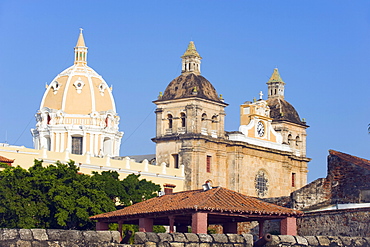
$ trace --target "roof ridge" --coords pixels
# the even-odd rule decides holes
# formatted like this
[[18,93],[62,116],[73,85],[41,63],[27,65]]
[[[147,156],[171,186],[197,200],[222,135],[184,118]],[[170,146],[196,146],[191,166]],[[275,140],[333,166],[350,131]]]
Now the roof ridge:
[[[200,205],[197,205],[198,207],[203,205],[207,203],[207,201],[217,193],[222,187],[218,187],[214,188],[212,186],[212,189],[208,190],[214,193],[211,194],[211,195],[205,198],[204,199],[203,201],[198,204]],[[207,192],[207,191],[203,191],[206,192]]]

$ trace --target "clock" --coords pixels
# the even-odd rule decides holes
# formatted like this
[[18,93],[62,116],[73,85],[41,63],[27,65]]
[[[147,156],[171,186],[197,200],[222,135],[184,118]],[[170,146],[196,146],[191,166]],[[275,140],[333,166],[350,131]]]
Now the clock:
[[262,137],[264,135],[265,131],[264,124],[262,122],[258,122],[257,125],[257,133],[259,137]]

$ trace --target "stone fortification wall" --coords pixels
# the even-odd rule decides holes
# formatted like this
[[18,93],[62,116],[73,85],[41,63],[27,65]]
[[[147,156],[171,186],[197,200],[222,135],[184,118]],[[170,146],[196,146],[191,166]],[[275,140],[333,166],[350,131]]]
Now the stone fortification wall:
[[[0,246],[3,247],[95,247],[253,247],[253,236],[249,234],[210,234],[176,233],[144,233],[140,232],[135,234],[135,244],[131,245],[125,244],[119,244],[120,237],[118,231],[89,231],[42,229],[0,229]],[[346,246],[361,247],[370,246],[370,237],[341,237],[319,236],[309,236],[303,237],[297,236],[275,235],[270,239],[273,240],[265,245],[268,247],[299,247],[297,246],[317,247],[328,246],[332,247],[339,246]]]
[[320,178],[316,180],[298,190],[294,191],[291,195],[291,208],[299,210],[308,210],[318,208],[327,205],[331,204],[331,186],[330,182],[325,178]]
[[370,237],[370,208],[359,208],[355,209],[350,209],[340,210],[326,211],[306,213],[303,217],[297,219],[298,233],[300,235],[325,235],[330,236],[330,235]]
[[82,231],[72,230],[42,229],[0,229],[0,247],[42,247],[46,246],[61,247],[96,247],[123,246],[118,244],[120,239],[119,232],[115,231]]
[[[157,234],[153,233],[135,233],[135,246],[138,247],[253,247],[253,236],[249,234],[236,235],[238,234],[210,234],[176,233],[168,234],[170,233],[161,233]],[[298,236],[274,235],[272,237],[272,241],[266,244],[267,247],[301,247],[305,246],[314,247],[331,246],[329,247],[341,246],[366,247],[370,246],[370,238],[354,237],[340,237],[318,236],[310,236],[302,237]]]

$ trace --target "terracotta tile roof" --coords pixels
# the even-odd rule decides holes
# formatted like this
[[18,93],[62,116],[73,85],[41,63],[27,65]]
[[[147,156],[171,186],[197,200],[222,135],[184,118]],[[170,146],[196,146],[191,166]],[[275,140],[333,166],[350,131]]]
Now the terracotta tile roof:
[[332,150],[329,150],[329,154],[335,156],[339,157],[339,158],[355,165],[359,166],[368,170],[370,170],[370,160],[368,160],[354,156],[344,153]]
[[99,219],[104,219],[118,217],[128,217],[133,218],[140,215],[153,213],[166,215],[167,216],[171,213],[182,211],[207,211],[215,214],[219,213],[238,214],[268,215],[285,216],[299,216],[303,214],[301,211],[286,208],[262,201],[256,198],[247,196],[225,188],[219,187],[207,191],[197,190],[178,192],[171,195],[166,195],[150,199],[133,205],[116,211],[100,214],[89,218],[94,220]]
[[14,161],[14,159],[12,160],[2,156],[0,156],[0,163],[13,163]]

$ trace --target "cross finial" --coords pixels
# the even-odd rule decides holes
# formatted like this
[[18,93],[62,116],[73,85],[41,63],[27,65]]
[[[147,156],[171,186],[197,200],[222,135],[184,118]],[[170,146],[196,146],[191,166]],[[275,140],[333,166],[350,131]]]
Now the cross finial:
[[261,90],[259,94],[261,101],[262,99],[263,94]]
[[83,29],[84,28],[80,28],[80,33],[82,33]]

